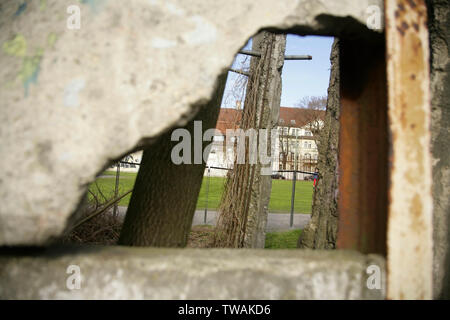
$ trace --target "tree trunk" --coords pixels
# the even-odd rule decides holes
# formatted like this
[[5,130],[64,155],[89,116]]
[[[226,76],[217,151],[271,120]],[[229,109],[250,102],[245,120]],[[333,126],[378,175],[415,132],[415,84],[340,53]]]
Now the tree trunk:
[[325,249],[335,249],[336,243],[338,220],[337,202],[338,194],[338,153],[340,98],[339,93],[339,54],[338,41],[336,38],[333,44],[330,58],[331,62],[331,70],[326,113],[324,126],[320,133],[318,146],[319,150],[319,158],[318,162],[319,178],[313,196],[313,200],[311,220],[300,236],[298,243],[298,248]]
[[449,196],[450,188],[450,155],[449,150],[450,128],[450,3],[445,0],[427,0],[428,12],[428,24],[430,36],[430,42],[431,92],[432,96],[431,103],[432,108],[431,123],[431,150],[433,158],[433,184],[432,188],[433,196],[433,249],[434,253],[433,264],[433,287],[435,299],[450,299],[450,200]]
[[[119,241],[119,245],[169,247],[182,247],[186,245],[196,207],[197,199],[201,186],[206,164],[202,160],[202,164],[194,164],[192,155],[190,153],[192,164],[181,164],[177,165],[172,162],[171,155],[173,147],[179,143],[171,140],[172,129],[158,138],[156,142],[144,150],[141,166],[138,173]],[[191,134],[191,146],[194,146],[194,120],[201,121],[203,131],[215,127],[220,109],[221,101],[226,81],[226,75],[221,75],[217,81],[215,93],[210,102],[200,107],[198,114],[185,127]],[[202,142],[202,151],[206,145],[211,142]]]
[[[218,247],[231,247],[264,248],[266,227],[271,188],[271,164],[262,164],[258,156],[257,164],[249,164],[247,158],[245,164],[235,164],[233,170],[229,173],[220,208],[220,214],[217,224],[214,245]],[[286,35],[277,35],[266,32],[262,32],[253,38],[252,50],[261,52],[261,58],[251,58],[250,76],[247,86],[243,115],[240,128],[244,130],[256,128],[258,152],[260,147],[267,148],[266,155],[271,155],[271,130],[276,127],[278,120],[281,95],[281,72],[284,62],[284,56],[286,40]],[[266,129],[267,136],[260,135],[258,129]],[[248,157],[248,152],[254,145],[248,142],[246,148]],[[262,146],[260,141],[268,141],[267,146]],[[264,167],[266,172],[261,174]]]

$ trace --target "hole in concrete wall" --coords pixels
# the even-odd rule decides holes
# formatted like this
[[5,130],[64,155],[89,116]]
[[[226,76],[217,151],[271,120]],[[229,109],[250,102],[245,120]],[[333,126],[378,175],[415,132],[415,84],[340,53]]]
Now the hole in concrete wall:
[[[319,182],[318,165],[319,157],[318,140],[323,127],[331,67],[330,62],[330,54],[333,41],[333,37],[309,36],[302,36],[287,34],[285,55],[292,58],[283,62],[281,104],[279,120],[276,126],[279,136],[272,166],[272,189],[270,197],[269,212],[266,228],[266,248],[297,248],[299,235],[309,222],[314,195]],[[211,168],[206,170],[197,201],[192,230],[189,239],[188,246],[199,247],[209,247],[223,194],[227,173],[233,167],[234,153],[226,155],[225,130],[239,127],[245,105],[247,83],[251,55],[238,53],[230,67],[217,124],[218,134],[214,136],[213,143],[207,164]],[[88,197],[90,207],[66,241],[102,244],[115,244],[119,236],[122,222],[132,194],[123,195],[132,189],[143,155],[141,150],[123,157],[118,163],[112,164],[90,187]],[[252,51],[252,41],[250,39],[240,52]],[[91,219],[85,219],[101,211],[105,205],[109,207]],[[117,205],[113,205],[113,198],[120,198]],[[293,170],[298,171],[294,177]]]
[[[277,140],[283,150],[276,153],[272,182],[273,186],[269,211],[278,217],[287,212],[288,216],[291,209],[295,214],[308,213],[313,197],[312,192],[317,189],[310,186],[314,179],[320,181],[326,179],[329,172],[317,172],[320,160],[316,140],[318,133],[310,128],[305,128],[305,120],[300,117],[293,116],[293,112],[288,107],[297,107],[296,104],[302,104],[303,107],[307,107],[310,101],[303,99],[309,96],[318,97],[326,95],[326,90],[318,91],[311,89],[311,85],[315,83],[314,79],[321,77],[325,79],[324,83],[328,86],[329,72],[329,54],[332,38],[328,38],[326,47],[310,47],[316,52],[311,52],[308,47],[300,44],[290,52],[292,43],[301,42],[307,39],[319,39],[319,37],[306,37],[298,36],[308,34],[312,30],[304,27],[295,26],[287,30],[269,29],[273,32],[277,33],[289,31],[296,34],[288,34],[286,55],[311,55],[313,60],[301,61],[285,61],[283,71],[283,86],[290,86],[290,88],[283,88],[281,98],[281,109],[276,129],[284,139]],[[342,92],[344,92],[349,106],[354,102],[358,104],[361,93],[366,101],[371,99],[370,93],[364,92],[365,86],[369,84],[367,80],[370,76],[363,67],[361,72],[362,63],[353,65],[353,61],[359,62],[358,57],[359,51],[353,48],[360,47],[364,48],[365,58],[370,58],[371,48],[377,48],[384,40],[381,35],[369,30],[353,18],[339,18],[321,14],[317,19],[327,31],[321,30],[313,32],[317,34],[332,33],[343,38],[348,49],[350,58],[346,57],[342,68],[346,70],[344,77],[349,83],[348,87],[344,86]],[[235,81],[229,81],[223,96],[221,114],[236,112],[245,108],[246,90],[246,81],[249,71],[249,55],[239,55],[230,67],[234,73],[229,73],[229,77],[235,77]],[[194,205],[198,213],[194,218],[198,224],[206,224],[213,214],[210,210],[217,210],[220,199],[220,191],[215,190],[223,186],[223,182],[211,182],[207,171],[208,182],[198,186],[199,193]],[[122,163],[118,167],[121,171],[119,183],[119,191],[114,194],[119,197],[121,193],[129,190],[120,190],[121,181],[132,181],[137,165],[133,162],[137,159],[142,160],[142,155],[133,155],[133,159],[128,158],[122,159]],[[358,198],[360,189],[368,190],[367,184],[369,180],[366,173],[368,166],[361,166],[366,175],[360,179],[358,183],[348,186],[343,189],[351,193],[352,188],[356,189],[354,198],[366,208],[378,200],[370,197]],[[213,148],[208,161],[210,166],[229,169],[230,163],[217,163],[221,150]],[[346,238],[352,239],[341,247],[350,247],[356,242],[367,242],[359,231]],[[103,173],[99,180],[103,179],[108,181],[109,186],[102,187],[114,193],[115,187],[115,179],[107,177]],[[177,185],[177,178],[188,174],[187,170],[182,169],[170,179],[163,181],[162,185],[174,180],[173,184]],[[326,63],[320,64],[322,69],[314,72],[313,77],[311,71],[319,56],[325,57]],[[114,211],[123,213],[130,197],[129,195],[119,201],[119,208]],[[372,217],[362,221],[351,222],[350,226],[360,224],[365,226],[370,225]],[[168,139],[170,132],[164,132],[154,140]],[[383,211],[380,220],[385,220],[385,207],[375,206],[377,211]],[[361,156],[357,159],[360,164],[367,160],[364,154],[360,152]],[[179,224],[186,228],[186,222],[179,223],[177,219],[171,218],[174,225]],[[295,216],[291,226],[290,215],[286,222],[290,228],[295,226]],[[248,42],[241,50],[251,50],[251,42]],[[377,183],[378,188],[385,192],[386,187],[383,183]],[[179,201],[166,201],[170,205],[164,205],[165,209],[177,203]],[[364,146],[359,145],[353,154],[363,151]],[[214,141],[219,143],[223,138],[219,135],[214,137]],[[209,106],[211,110],[218,107],[219,103],[213,103]],[[298,79],[298,86],[292,83],[289,78]],[[378,232],[385,229],[384,226],[373,228]],[[174,246],[181,246],[183,240],[177,240]],[[293,191],[293,177],[295,177],[296,185],[295,193]],[[292,192],[296,198],[291,206],[291,196]],[[365,65],[371,67],[372,61],[364,61]],[[340,111],[331,116],[336,120]],[[380,149],[381,153],[386,155],[383,145]],[[383,104],[382,99],[372,99]],[[294,175],[291,170],[301,171]],[[190,189],[191,185],[187,184],[184,189]],[[211,177],[211,179],[226,179],[218,177]],[[333,240],[327,239],[327,241],[336,242],[335,236]],[[110,172],[118,168],[110,167]],[[91,195],[91,199],[96,199],[96,195]],[[376,136],[369,132],[368,137]],[[344,156],[343,159],[348,159],[352,156]],[[199,107],[200,110],[205,109],[204,105]],[[292,143],[293,137],[294,135],[296,143]],[[221,122],[220,115],[217,127]],[[366,245],[357,244],[361,247],[365,247]],[[358,206],[352,206],[353,211]],[[221,169],[213,168],[216,172]],[[359,137],[358,132],[353,135]],[[374,141],[368,138],[367,142]],[[143,192],[135,192],[134,195],[138,194]],[[367,114],[358,119],[363,119]],[[335,171],[332,176],[337,176]],[[367,248],[374,247],[370,244]],[[153,176],[159,176],[156,172]],[[152,186],[152,190],[158,189]],[[373,163],[372,157],[369,162]],[[179,207],[172,210],[177,211]],[[171,193],[172,189],[166,192]],[[163,217],[157,220],[162,221]],[[283,191],[278,191],[278,187]],[[205,209],[209,210],[205,214]],[[370,230],[367,226],[365,230]],[[304,184],[305,188],[300,187]],[[285,187],[281,187],[284,183]]]
[[[344,51],[344,54],[348,49],[350,52],[350,56],[357,59],[352,59],[348,57],[344,57],[345,64],[343,68],[349,71],[344,73],[346,79],[354,77],[353,81],[347,82],[350,84],[348,88],[346,86],[344,91],[346,99],[347,106],[353,106],[362,100],[357,100],[362,97],[367,100],[374,98],[376,103],[380,102],[377,95],[371,97],[370,92],[365,91],[365,88],[368,84],[367,78],[368,79],[372,80],[371,74],[367,77],[361,77],[360,73],[366,75],[368,75],[363,66],[360,62],[361,60],[371,67],[371,60],[365,61],[362,59],[360,60],[355,57],[355,53],[359,50],[352,50],[347,46]],[[104,183],[109,185],[109,187],[104,187],[100,186],[101,193],[105,188],[110,190],[110,194],[115,185],[115,170],[119,169],[121,171],[120,176],[120,181],[125,182],[131,182],[134,178],[133,173],[127,172],[133,170],[134,163],[130,165],[130,163],[137,159],[136,163],[142,160],[142,155],[133,155],[133,159],[127,158],[123,159],[123,163],[118,165],[119,166],[109,168],[110,173],[105,173],[100,176],[98,180],[103,179]],[[118,237],[120,232],[120,224],[118,227],[115,225],[108,225],[108,221],[104,221],[100,220],[97,224],[93,224],[92,228],[89,235],[91,242],[89,243],[108,244],[115,244],[117,240],[113,238]],[[349,242],[345,243],[342,247],[351,248],[362,251],[372,250],[373,246],[365,246],[365,243],[361,247],[358,242],[365,242],[364,232],[366,230],[361,228],[356,228],[356,233],[359,233],[355,236],[348,237]],[[366,183],[371,183],[370,178],[369,180],[370,175],[362,177],[363,176],[357,176],[357,178],[364,182],[362,184],[358,182],[354,184],[346,185],[345,188],[349,193],[353,192],[358,193],[361,186],[365,191],[369,190]],[[290,129],[301,129],[295,126],[300,125],[300,120],[281,117],[280,121],[278,123],[283,134],[284,134],[286,127],[288,131],[286,134],[288,134]],[[178,205],[177,201],[172,202],[162,199],[164,202],[168,203],[168,207],[173,206],[173,210],[176,210],[180,208],[179,203]],[[308,141],[312,139],[306,139],[307,138],[312,136],[305,131],[304,133],[305,141],[301,141],[304,143],[306,142],[306,147],[303,143],[303,145],[300,146],[310,149]],[[278,165],[278,170],[283,169],[292,169],[292,157],[290,158],[291,164],[286,164]],[[96,236],[103,232],[106,233],[108,238],[106,242],[106,240],[96,241]],[[309,161],[315,160],[314,154],[311,152],[305,152],[305,158]],[[242,104],[245,97],[241,96],[240,99],[241,103],[234,102],[231,104],[237,108],[243,108]],[[171,180],[166,180],[164,186],[169,186],[176,185],[178,181],[175,179]],[[181,223],[180,225],[178,220],[170,221],[171,225],[179,228],[186,227]],[[369,225],[369,230],[372,221],[369,215],[369,218],[363,221],[363,225],[365,226]],[[354,154],[356,154],[360,151],[362,151],[361,147],[364,147],[364,144],[360,144],[356,146]],[[357,194],[354,201],[358,202],[359,201],[363,202],[367,199],[358,195]],[[363,154],[362,159],[359,158],[355,163],[359,164],[367,160],[364,153],[360,153]],[[380,218],[382,221],[385,217],[383,215],[383,207],[380,209],[378,206],[376,209],[380,213]],[[350,44],[350,48],[353,48],[358,47],[358,44],[364,47],[364,43],[358,43],[358,41],[354,41],[353,47]],[[176,177],[182,178],[184,174],[188,175],[188,172],[178,171]],[[200,189],[200,197],[194,201],[197,203],[206,200],[201,198],[201,194],[204,189]],[[188,184],[183,185],[184,190],[187,191],[191,188],[191,185],[187,183]],[[278,160],[286,159],[290,156],[289,152],[286,152],[286,157],[277,157]],[[313,167],[311,164],[307,168],[303,167],[304,171],[311,171]],[[372,228],[377,232],[384,231],[379,226]],[[358,223],[349,222],[350,227],[358,227]],[[358,167],[358,172],[362,172],[367,171],[367,166],[361,169]],[[377,183],[375,187],[383,188],[383,183]],[[127,188],[122,187],[121,191],[119,187],[119,193],[127,191]],[[283,183],[282,179],[273,179],[274,185],[277,181]],[[98,194],[91,194],[91,200],[100,195]],[[387,153],[382,154],[380,161],[384,161],[384,156],[387,156]],[[165,192],[167,194],[172,192],[172,188],[168,188]],[[80,240],[79,236],[74,235],[75,241],[76,242]],[[352,159],[352,153],[350,156],[342,155],[347,159]],[[296,52],[292,54],[300,53],[301,54],[308,54],[311,52]],[[364,124],[364,122],[357,122],[361,119],[357,117],[356,122],[358,124]],[[362,207],[362,209],[365,209],[373,203],[369,201],[368,206],[366,203],[366,207]],[[110,219],[113,214],[104,215],[108,218],[106,219]],[[370,55],[365,54],[361,57],[366,58],[370,57]],[[200,210],[200,221],[202,218],[203,210]],[[383,148],[378,148],[374,151],[384,151]],[[285,179],[286,178],[288,184],[289,182],[289,177],[286,173]],[[356,61],[359,63],[354,65],[349,62]],[[364,139],[364,143],[370,142],[370,139]],[[128,254],[134,255],[133,251],[128,251]],[[177,244],[180,243],[178,239],[173,243]],[[354,210],[356,208],[350,205],[350,209]],[[199,234],[206,230],[198,230]],[[298,33],[303,33],[304,30],[299,30]],[[183,198],[175,200],[179,200],[178,202],[182,202]],[[326,241],[333,241],[333,239],[326,239]],[[359,138],[357,131],[355,137]],[[80,242],[86,243],[88,241],[82,241],[82,238]],[[291,192],[290,187],[287,192],[290,193]],[[294,169],[296,169],[295,162],[294,160]],[[313,56],[313,62],[315,60],[314,53]],[[218,137],[216,141],[221,141]],[[294,159],[298,158],[294,154]],[[373,163],[373,158],[372,160],[368,163]],[[119,204],[126,204],[126,202],[123,202]],[[363,230],[363,235],[359,232]],[[384,240],[382,236],[378,238]],[[114,239],[114,241],[107,242],[112,239]],[[172,184],[166,182],[168,181],[172,182]],[[332,262],[330,262],[330,267],[332,266]],[[214,107],[218,107],[217,103]],[[103,197],[107,199],[107,195]],[[302,176],[299,176],[300,181]],[[200,204],[200,209],[203,209]],[[295,238],[299,235],[294,235]],[[310,95],[316,95],[314,94],[307,94]],[[366,218],[367,216],[361,215]],[[253,271],[251,268],[248,270]],[[285,69],[285,75],[287,70]],[[303,178],[306,176],[303,174]],[[114,236],[110,236],[111,233]],[[366,51],[371,51],[369,50],[363,50]],[[376,132],[377,128],[374,129]],[[323,176],[318,179],[320,180]],[[160,185],[162,188],[163,184]],[[323,17],[326,19],[328,17]],[[163,43],[166,45],[168,43]],[[328,57],[328,52],[326,54]],[[383,101],[381,101],[382,106]],[[366,124],[371,124],[370,122]],[[325,174],[321,172],[322,175]],[[384,189],[386,186],[384,184]],[[285,194],[286,192],[281,192]],[[202,240],[200,238],[200,243]],[[340,28],[336,28],[340,30]],[[362,69],[359,67],[363,67]],[[209,187],[211,188],[211,184]],[[198,204],[196,207],[198,208]],[[365,81],[358,81],[363,80]],[[289,202],[289,196],[288,199]]]
[[[338,199],[330,195],[330,189],[337,194],[338,185],[337,150],[323,147],[319,155],[319,139],[321,130],[327,125],[328,132],[325,143],[338,145],[339,128],[337,124],[340,108],[338,80],[340,71],[335,74],[336,79],[331,78],[334,108],[326,120],[324,108],[327,103],[327,93],[330,76],[330,53],[333,37],[305,36],[288,34],[285,55],[293,59],[284,61],[279,119],[275,126],[278,135],[272,167],[272,189],[270,197],[268,219],[264,229],[267,233],[265,247],[285,248],[304,247],[316,246],[318,242],[325,242],[326,246],[314,248],[335,248],[338,225],[336,208]],[[250,39],[236,56],[228,72],[228,81],[225,87],[212,145],[202,183],[195,204],[195,213],[193,217],[193,227],[189,235],[188,246],[199,247],[212,247],[211,237],[215,237],[214,227],[218,220],[228,174],[235,160],[235,152],[227,149],[225,133],[227,129],[240,128],[244,112],[250,68],[252,42]],[[131,195],[137,172],[144,154],[140,151],[126,156],[117,164],[112,165],[91,186],[88,196],[91,215],[104,210],[86,223],[87,214],[78,224],[79,233],[73,231],[68,241],[104,244],[116,244]],[[339,226],[355,231],[355,235],[344,234],[342,248],[355,247],[368,252],[374,247],[381,248],[376,252],[383,253],[383,244],[368,244],[364,232],[377,234],[376,239],[383,239],[385,232],[385,216],[379,217],[380,225],[375,228],[366,227],[370,217],[356,218],[348,214]],[[350,53],[341,58],[341,73],[344,67],[343,79],[351,84],[341,90],[347,100],[358,100],[364,83],[368,81],[367,72],[356,70],[352,64],[358,53],[354,48],[359,40],[344,41]],[[309,221],[313,202],[320,207],[315,209],[329,216],[322,223],[329,226],[322,233],[298,239]],[[171,183],[177,184],[189,169],[183,169],[176,175],[172,174]],[[323,165],[335,160],[328,168],[320,172],[320,158]],[[172,131],[161,135],[158,139],[169,140]],[[341,154],[341,163],[347,165],[348,155]],[[356,184],[366,189],[364,176]],[[354,198],[365,204],[360,194],[356,191]],[[344,187],[340,193],[352,198]],[[236,148],[239,137],[232,137]],[[380,103],[383,99],[383,91],[377,98]],[[360,153],[366,146],[357,145]],[[120,198],[115,206],[113,198]],[[345,138],[341,142],[348,143],[350,139]],[[311,127],[312,121],[320,126]],[[383,112],[378,117],[383,122]],[[321,188],[328,189],[315,194]],[[366,160],[359,158],[360,165]],[[329,121],[334,121],[331,130]],[[172,171],[179,167],[172,165]],[[162,204],[166,209],[170,204]],[[384,133],[380,133],[379,137],[384,137]],[[177,210],[189,210],[183,207]],[[379,188],[386,188],[380,183]],[[294,171],[298,171],[294,179]],[[380,149],[386,148],[386,143]],[[323,180],[327,185],[321,185]]]

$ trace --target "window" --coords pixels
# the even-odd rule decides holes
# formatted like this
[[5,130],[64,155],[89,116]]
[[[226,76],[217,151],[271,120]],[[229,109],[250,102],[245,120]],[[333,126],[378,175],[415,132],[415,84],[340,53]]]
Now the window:
[[291,119],[293,120],[290,120],[291,125],[292,124],[295,124],[296,123],[295,120]]

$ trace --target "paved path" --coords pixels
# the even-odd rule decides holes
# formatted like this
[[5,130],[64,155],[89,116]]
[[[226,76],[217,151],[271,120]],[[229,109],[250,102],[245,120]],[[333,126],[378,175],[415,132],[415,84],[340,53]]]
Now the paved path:
[[[267,225],[266,230],[267,232],[282,231],[286,231],[290,230],[290,213],[269,213]],[[294,214],[294,220],[293,229],[302,229],[306,226],[310,219],[310,214]],[[194,217],[193,221],[193,225],[204,225],[204,210],[197,210]],[[207,214],[206,224],[211,225],[215,225],[217,217],[217,211],[208,211]],[[119,206],[119,214],[124,217],[127,207],[123,206]]]

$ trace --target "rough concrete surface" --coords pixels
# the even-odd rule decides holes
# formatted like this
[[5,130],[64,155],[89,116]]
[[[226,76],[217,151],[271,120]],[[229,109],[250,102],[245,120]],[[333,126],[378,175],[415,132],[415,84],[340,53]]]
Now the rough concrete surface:
[[2,176],[0,180],[0,245],[43,244],[63,231],[69,216],[74,213],[89,183],[112,161],[153,141],[158,135],[176,125],[182,126],[194,116],[199,106],[210,99],[218,75],[230,65],[236,52],[254,34],[262,27],[273,27],[301,34],[353,35],[370,36],[373,32],[365,27],[369,5],[375,4],[382,8],[382,0],[303,1],[273,0],[169,1],[156,1],[138,0],[126,2],[118,0],[88,1],[76,2],[80,9],[80,29],[67,29],[67,22],[74,22],[74,12],[66,9],[75,2],[66,0],[29,1],[24,5],[14,0],[7,0],[0,3],[0,104],[0,152],[3,162]]
[[[429,52],[429,34],[427,26],[427,8],[424,1],[416,2],[386,0],[386,53],[388,96],[388,117],[392,145],[389,156],[390,173],[387,242],[387,263],[389,284],[387,294],[388,299],[431,299],[433,294],[432,289],[432,266],[433,254],[432,223],[433,206],[432,191],[432,162],[430,150],[430,127],[431,105]],[[401,29],[406,25],[415,23],[417,27]],[[399,10],[399,6],[408,3],[405,11]]]
[[[345,251],[277,250],[243,249],[166,249],[144,248],[106,247],[69,248],[49,249],[40,252],[38,257],[29,252],[21,256],[16,253],[12,256],[4,255],[0,256],[0,299],[7,299],[383,299],[385,294],[385,271],[384,259],[378,256],[366,256],[356,252]],[[380,267],[381,289],[368,289],[366,268],[372,264]],[[80,289],[69,290],[66,284],[74,274],[67,272],[69,265],[78,265],[81,277]]]

